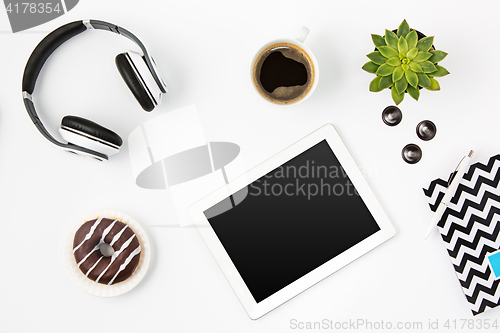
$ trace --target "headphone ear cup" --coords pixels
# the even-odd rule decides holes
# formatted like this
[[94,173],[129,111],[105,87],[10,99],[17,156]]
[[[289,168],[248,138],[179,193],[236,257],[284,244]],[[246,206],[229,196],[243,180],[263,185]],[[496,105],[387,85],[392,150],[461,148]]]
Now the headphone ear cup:
[[137,75],[140,75],[137,70],[137,69],[133,67],[134,65],[130,57],[127,53],[122,53],[117,55],[115,59],[115,63],[120,74],[128,87],[133,94],[136,99],[144,110],[149,112],[154,109],[155,105],[147,90],[148,88],[141,82],[145,82]]
[[108,156],[118,153],[119,149],[123,143],[122,138],[114,132],[90,120],[75,116],[65,116],[61,122],[60,132],[63,138],[70,143],[102,153]]

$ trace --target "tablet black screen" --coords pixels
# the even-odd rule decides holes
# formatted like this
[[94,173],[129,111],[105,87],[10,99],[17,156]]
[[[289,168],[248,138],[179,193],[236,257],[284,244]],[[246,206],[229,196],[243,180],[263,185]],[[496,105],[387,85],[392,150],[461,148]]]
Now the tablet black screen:
[[[352,184],[327,142],[324,140],[262,177],[243,189],[203,212],[257,303],[261,301],[380,230],[380,228]],[[227,209],[229,201],[233,208]]]

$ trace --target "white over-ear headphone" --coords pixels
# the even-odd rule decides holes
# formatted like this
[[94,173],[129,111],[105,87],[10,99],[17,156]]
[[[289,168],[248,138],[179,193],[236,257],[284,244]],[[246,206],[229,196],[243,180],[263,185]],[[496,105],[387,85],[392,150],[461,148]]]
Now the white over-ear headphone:
[[129,31],[123,28],[107,22],[95,20],[84,20],[69,23],[58,28],[45,37],[37,46],[32,53],[26,65],[23,76],[22,91],[25,106],[32,121],[44,137],[54,144],[70,152],[95,158],[100,161],[108,160],[108,156],[118,153],[123,141],[118,134],[89,120],[75,116],[67,116],[62,119],[60,130],[62,136],[68,143],[59,142],[48,132],[41,122],[36,112],[33,101],[32,96],[37,78],[45,62],[49,57],[61,44],[84,31],[94,29],[110,31],[126,37],[138,45],[143,54],[131,51],[117,55],[115,61],[117,68],[125,82],[143,109],[148,112],[153,110],[161,101],[162,95],[167,92],[167,87],[155,62],[141,41]]

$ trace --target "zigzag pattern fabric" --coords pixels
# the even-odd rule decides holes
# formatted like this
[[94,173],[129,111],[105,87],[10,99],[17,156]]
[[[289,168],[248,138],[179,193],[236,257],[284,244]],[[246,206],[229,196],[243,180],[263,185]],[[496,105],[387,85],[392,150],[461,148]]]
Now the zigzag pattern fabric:
[[[476,315],[500,305],[500,279],[495,279],[495,275],[492,271],[487,258],[488,254],[500,249],[500,188],[499,184],[500,176],[500,155],[495,155],[489,159],[488,164],[474,163],[463,177],[453,198],[438,224],[438,229],[444,242],[462,288],[473,314]],[[436,210],[444,195],[448,182],[442,179],[433,180],[428,189],[424,189],[424,193],[429,199],[429,205],[432,211]]]

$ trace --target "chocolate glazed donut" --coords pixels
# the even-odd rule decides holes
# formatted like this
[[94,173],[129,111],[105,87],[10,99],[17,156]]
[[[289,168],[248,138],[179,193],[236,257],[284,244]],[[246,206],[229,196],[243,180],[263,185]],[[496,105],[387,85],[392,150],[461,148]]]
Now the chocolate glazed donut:
[[[127,279],[135,272],[140,260],[141,247],[135,234],[125,223],[103,217],[85,222],[75,233],[73,245],[73,253],[79,269],[90,279],[98,283],[108,285],[112,285],[123,281]],[[114,253],[108,255],[104,255],[101,246],[107,247],[111,246]]]

